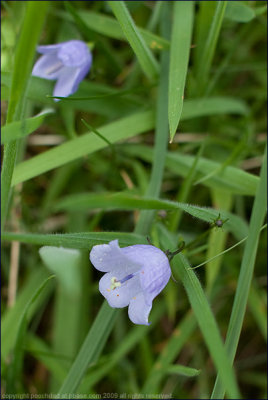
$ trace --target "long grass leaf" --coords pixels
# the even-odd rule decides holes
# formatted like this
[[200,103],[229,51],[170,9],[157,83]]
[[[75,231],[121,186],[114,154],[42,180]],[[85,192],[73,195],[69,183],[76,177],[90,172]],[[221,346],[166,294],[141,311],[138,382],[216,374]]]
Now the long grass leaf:
[[[90,154],[107,146],[105,142],[97,136],[90,133],[88,133],[83,135],[37,156],[29,160],[23,162],[17,165],[14,171],[14,175],[12,181],[12,185],[22,182],[40,174],[74,160],[85,155]],[[113,143],[144,132],[152,128],[154,124],[153,119],[153,114],[150,112],[141,112],[143,113],[134,114],[111,123],[103,127],[98,129],[103,136],[107,136],[112,144]]]
[[120,25],[141,66],[142,69],[149,79],[154,80],[158,77],[159,67],[151,51],[144,41],[133,20],[124,2],[122,1],[108,1],[108,2]]
[[62,395],[66,393],[76,393],[76,392],[81,381],[91,363],[96,362],[107,340],[116,319],[118,311],[117,309],[112,309],[105,300],[102,306],[77,356],[69,371],[65,380],[59,391],[58,395]]
[[[21,118],[23,101],[25,96],[26,87],[30,74],[36,47],[49,3],[46,0],[39,4],[33,0],[26,3],[26,12],[18,43],[16,50],[14,62],[14,66],[12,75],[11,88],[9,96],[9,104],[7,114],[7,124],[8,124]],[[4,147],[4,156],[1,175],[1,228],[3,228],[8,209],[8,204],[10,195],[12,178],[17,154],[18,143],[16,140],[11,142]],[[32,23],[33,19],[35,21],[34,26]]]
[[23,233],[2,233],[2,240],[14,240],[37,245],[60,246],[69,248],[82,249],[91,249],[92,246],[98,244],[107,243],[114,239],[118,239],[120,244],[125,246],[139,243],[144,244],[148,243],[145,237],[140,235],[131,233],[113,232],[87,232],[83,233],[52,234]]
[[205,86],[207,82],[213,58],[215,52],[216,46],[223,20],[226,7],[228,2],[226,1],[217,1],[217,4],[208,35],[206,41],[203,52],[199,67],[197,74],[197,80],[199,88],[199,92],[203,93]]
[[[233,306],[227,333],[226,342],[225,341],[226,350],[230,358],[231,362],[233,362],[237,348],[240,335],[245,314],[251,284],[253,275],[255,262],[258,246],[260,231],[266,211],[267,197],[267,146],[266,149],[260,175],[260,182],[257,191],[250,220],[249,231],[248,237],[243,255]],[[222,386],[222,382],[218,375],[211,398],[223,398],[227,387]]]
[[171,40],[170,57],[169,80],[168,107],[168,114],[170,134],[170,139],[172,140],[178,127],[183,107],[184,91],[186,79],[191,42],[194,6],[192,1],[177,1],[172,3],[174,8]]
[[[259,177],[236,167],[231,166],[227,166],[221,173],[213,176],[201,183],[209,187],[227,190],[235,194],[248,195],[254,196],[256,192],[257,186],[259,181]],[[179,176],[186,177],[189,172],[192,165],[194,163],[195,157],[190,155],[172,152],[168,152],[166,156],[166,167],[177,175]],[[125,152],[147,161],[152,162],[153,151],[150,147],[143,145],[131,145],[133,146],[123,147]],[[211,171],[220,168],[220,163],[210,160],[206,158],[200,157],[196,169],[196,176],[198,177],[206,175]]]
[[26,305],[19,319],[18,326],[17,334],[13,354],[12,361],[9,367],[9,374],[7,384],[7,393],[12,393],[10,392],[17,393],[21,389],[19,385],[21,381],[21,376],[23,363],[24,351],[24,344],[26,336],[26,333],[29,321],[29,309],[35,302],[45,288],[48,283],[54,276],[52,275],[47,278],[42,283],[33,293],[31,298]]
[[[21,316],[27,304],[30,300],[35,289],[41,285],[41,284],[49,275],[48,271],[44,268],[37,267],[35,271],[33,271],[18,294],[17,299],[14,305],[11,309],[6,310],[2,316],[1,323],[1,359],[4,361],[13,347],[15,342],[18,329],[18,324]],[[49,284],[46,288],[35,302],[28,313],[28,318],[31,318],[51,294],[52,287]]]
[[190,268],[189,264],[183,255],[179,254],[174,258],[173,265],[174,265],[173,272],[175,276],[180,278],[185,288],[194,313],[213,361],[219,374],[220,378],[223,383],[228,395],[232,398],[239,398],[239,390],[236,381],[234,372],[230,361],[224,348],[217,325],[204,292],[198,279],[194,273]]
[[54,109],[48,109],[44,110],[37,115],[33,117],[25,119],[26,120],[12,122],[6,125],[1,128],[1,144],[6,144],[13,140],[19,139],[30,134],[40,127],[43,123],[46,116],[54,113]]
[[[167,52],[161,53],[160,68],[160,72],[156,109],[156,123],[155,142],[150,180],[146,191],[146,195],[158,198],[160,192],[161,184],[164,171],[165,161],[168,139],[168,117],[167,112],[168,90],[168,76],[169,60]],[[154,212],[145,210],[141,212],[135,228],[135,232],[146,234],[150,233],[150,227],[152,223],[154,215]],[[168,23],[170,15],[168,2],[163,5],[162,14],[162,18],[160,27],[164,37],[170,37],[170,29]]]

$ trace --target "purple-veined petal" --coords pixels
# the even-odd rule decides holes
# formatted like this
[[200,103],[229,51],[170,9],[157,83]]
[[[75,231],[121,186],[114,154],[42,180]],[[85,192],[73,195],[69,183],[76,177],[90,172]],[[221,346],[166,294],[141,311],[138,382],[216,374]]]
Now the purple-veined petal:
[[61,73],[63,66],[61,62],[57,58],[55,54],[47,54],[40,57],[35,64],[33,68],[32,75],[50,80],[54,80],[58,78]]
[[146,302],[144,294],[141,292],[135,296],[131,300],[129,304],[128,313],[130,319],[133,323],[138,324],[147,325],[151,325],[148,321],[148,317],[152,307],[152,303],[147,304],[149,303]]
[[93,247],[90,253],[90,260],[94,267],[100,271],[104,272],[108,272],[112,271],[117,272],[117,271],[123,274],[122,277],[134,272],[138,271],[140,269],[140,265],[135,262],[135,260],[130,260],[126,257],[124,253],[118,244],[118,240],[114,240],[107,244],[97,245]]
[[37,51],[41,54],[56,53],[61,47],[64,42],[62,43],[60,43],[52,45],[45,45],[37,46]]
[[148,245],[134,245],[122,249],[124,253],[130,260],[135,259],[137,263],[141,263],[142,267],[140,271],[140,276],[141,286],[145,295],[146,301],[149,303],[161,292],[168,282],[171,276],[171,272],[168,259],[164,252],[154,246]]
[[99,289],[101,293],[107,300],[110,306],[114,308],[119,308],[126,307],[129,303],[132,298],[136,296],[141,289],[139,279],[137,275],[122,284],[121,286],[114,288],[116,289],[111,289],[111,282],[112,278],[116,278],[119,280],[124,278],[124,274],[120,271],[120,273],[114,271],[105,274],[99,281]]

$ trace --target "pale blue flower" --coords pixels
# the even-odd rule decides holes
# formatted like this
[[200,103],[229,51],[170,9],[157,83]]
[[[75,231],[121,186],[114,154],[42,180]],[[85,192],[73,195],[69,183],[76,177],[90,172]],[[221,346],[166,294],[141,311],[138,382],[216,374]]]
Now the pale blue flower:
[[90,253],[90,260],[96,269],[106,273],[100,280],[99,285],[99,289],[101,293],[107,300],[110,306],[114,308],[120,308],[128,306],[128,314],[131,321],[136,324],[149,325],[148,318],[152,305],[153,299],[161,292],[168,282],[171,275],[171,271],[168,258],[164,252],[157,248],[151,245],[136,245],[120,248],[118,244],[118,240],[114,240],[107,244],[97,245],[93,247]]
[[[83,41],[77,40],[71,40],[69,41],[53,45],[38,46],[37,51],[43,55],[38,59],[33,68],[32,75],[49,80],[57,80],[53,93],[53,96],[66,97],[72,94],[77,90],[80,83],[82,81],[89,71],[92,63],[92,55],[87,45]],[[57,101],[60,99],[55,99],[53,100]]]

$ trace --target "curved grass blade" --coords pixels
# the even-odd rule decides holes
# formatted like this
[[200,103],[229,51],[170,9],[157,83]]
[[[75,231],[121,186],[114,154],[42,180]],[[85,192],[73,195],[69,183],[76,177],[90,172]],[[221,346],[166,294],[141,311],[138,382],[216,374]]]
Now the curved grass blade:
[[40,127],[43,123],[46,116],[54,113],[54,109],[46,109],[41,112],[35,116],[24,120],[11,122],[12,123],[7,124],[1,128],[1,144],[6,144],[13,140],[19,139],[26,136],[30,134]]
[[[235,298],[229,323],[225,345],[227,352],[232,363],[234,359],[238,344],[244,318],[251,284],[253,276],[254,268],[258,245],[260,232],[264,217],[265,217],[267,200],[267,147],[266,147],[263,164],[261,169],[260,180],[253,206],[252,214],[251,214],[248,237],[243,255],[237,286],[235,293]],[[211,398],[215,399],[219,398],[223,398],[226,390],[218,375]]]
[[88,232],[60,234],[47,234],[25,233],[11,233],[7,232],[2,234],[2,239],[9,241],[19,241],[23,243],[27,243],[37,245],[60,246],[70,248],[81,249],[85,249],[90,250],[94,245],[99,244],[107,243],[115,239],[119,239],[119,244],[124,246],[133,245],[138,243],[143,244],[148,244],[146,238],[140,235],[131,233],[113,232]]
[[[9,95],[9,102],[7,114],[7,123],[10,123],[21,118],[23,101],[25,96],[27,82],[29,78],[36,47],[46,14],[49,2],[44,1],[39,4],[33,0],[26,3],[26,12],[23,25],[20,33],[15,55],[10,94]],[[3,228],[8,209],[8,205],[11,189],[11,185],[16,158],[18,145],[18,141],[12,141],[4,147],[4,157],[2,166],[1,181],[1,229]],[[35,22],[34,26],[32,23],[33,19]]]
[[217,1],[217,5],[215,11],[207,38],[204,48],[198,71],[197,72],[197,80],[199,88],[199,93],[203,93],[207,82],[212,62],[216,47],[216,45],[219,35],[226,7],[228,2],[226,1]]
[[186,291],[194,313],[213,361],[215,365],[221,380],[227,393],[230,398],[240,398],[239,391],[236,381],[234,372],[231,363],[228,358],[214,317],[206,297],[199,281],[194,272],[190,269],[190,265],[186,259],[182,254],[179,254],[174,257],[173,266],[174,264],[173,273],[175,274],[175,278],[181,279]]
[[[4,361],[13,347],[15,342],[18,329],[18,324],[23,311],[28,303],[32,297],[32,293],[35,291],[36,287],[39,287],[46,278],[48,278],[49,273],[45,268],[37,266],[36,270],[33,271],[24,285],[21,289],[19,293],[16,301],[13,307],[5,312],[4,313],[1,320],[1,360]],[[48,297],[51,293],[51,287],[46,286],[46,288],[35,302],[28,313],[28,318],[31,318],[39,308],[43,302],[45,302]]]
[[14,348],[12,361],[9,367],[9,371],[7,383],[7,393],[17,393],[21,389],[19,385],[21,381],[20,375],[22,371],[22,367],[24,354],[24,343],[27,329],[29,321],[29,315],[28,317],[30,307],[34,304],[50,280],[56,276],[52,275],[46,279],[34,293],[24,309],[20,318],[18,326],[17,335]]
[[[120,40],[127,40],[119,24],[116,19],[104,14],[98,13],[94,11],[83,9],[82,11],[76,10],[77,14],[88,28],[102,35],[104,35],[110,38]],[[153,33],[146,29],[140,27],[136,27],[145,42],[151,49],[158,49],[160,50],[169,48],[169,41],[164,38]],[[56,14],[65,19],[71,20],[70,16],[64,11],[60,11]]]
[[150,80],[154,80],[157,78],[159,71],[159,67],[151,51],[145,42],[137,28],[124,2],[122,1],[108,1],[108,2],[122,29],[140,64],[144,72]]
[[[209,187],[229,190],[233,193],[238,194],[255,196],[256,191],[259,180],[258,176],[251,174],[241,169],[231,166],[227,166],[221,173],[213,176],[204,181],[203,184]],[[196,157],[173,152],[168,152],[166,156],[166,167],[179,176],[186,177]],[[147,161],[152,162],[153,153],[150,147],[143,145],[133,145],[131,146],[122,146],[125,153],[133,155]],[[219,163],[202,157],[200,157],[196,169],[196,177],[207,175],[213,170],[217,169],[221,166]]]
[[[29,160],[23,162],[17,165],[14,171],[14,175],[12,181],[12,185],[14,185],[39,175],[45,172],[88,154],[101,149],[107,146],[105,142],[97,136],[90,133],[88,133],[62,144]],[[146,131],[152,128],[154,124],[153,113],[148,111],[134,114],[113,122],[98,129],[103,136],[109,137],[109,141],[112,143],[128,138]]]
[[[153,154],[152,168],[149,183],[145,194],[152,197],[159,197],[164,171],[168,140],[168,115],[167,111],[168,93],[168,76],[169,58],[167,52],[162,52],[160,62],[160,74],[158,88],[156,108],[156,117],[155,142]],[[142,211],[139,216],[139,218],[135,227],[135,232],[144,234],[148,234],[154,217],[154,212],[150,211]],[[160,27],[164,37],[170,37],[170,28],[168,23],[170,16],[169,3],[164,3],[162,10],[162,18]]]
[[172,3],[174,8],[171,41],[170,56],[169,79],[168,106],[168,113],[170,136],[170,140],[172,141],[178,127],[182,111],[184,95],[184,90],[186,79],[191,42],[194,6],[192,1],[176,1]]
[[81,385],[80,390],[88,392],[98,382],[122,360],[122,358],[128,354],[150,331],[156,325],[159,320],[163,315],[165,311],[165,307],[163,303],[157,303],[153,308],[150,317],[150,325],[145,327],[146,326],[135,326],[122,341],[118,347],[116,352],[111,355],[105,364],[98,367],[95,366],[89,371]]
[[65,380],[59,391],[58,395],[62,395],[68,393],[76,393],[79,385],[89,366],[94,362],[96,362],[105,344],[112,329],[119,310],[111,308],[105,300],[102,306],[79,352],[67,375]]

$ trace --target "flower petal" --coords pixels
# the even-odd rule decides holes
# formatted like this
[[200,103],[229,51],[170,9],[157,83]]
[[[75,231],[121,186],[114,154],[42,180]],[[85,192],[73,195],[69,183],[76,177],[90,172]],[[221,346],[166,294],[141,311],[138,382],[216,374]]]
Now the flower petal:
[[101,293],[107,300],[110,306],[114,308],[119,308],[126,307],[129,303],[132,298],[137,295],[137,293],[141,290],[140,283],[138,276],[135,276],[122,284],[120,287],[116,287],[115,289],[111,289],[111,281],[115,276],[119,280],[124,277],[121,271],[120,274],[113,271],[105,274],[99,281],[99,289]]
[[144,294],[141,292],[133,298],[131,299],[128,310],[128,314],[131,321],[136,324],[146,325],[150,325],[150,323],[148,323],[148,317],[152,307],[152,303],[148,303],[146,302]]
[[[53,96],[66,97],[67,97],[75,92],[80,82],[77,78],[78,78],[80,70],[78,68],[64,67],[63,67],[60,75],[54,88],[53,95]],[[59,99],[55,99],[56,102]]]
[[[77,90],[80,83],[88,72],[89,68],[88,65],[81,68],[63,67],[60,74],[57,82],[54,88],[53,95],[53,96],[66,97],[67,97],[72,94]],[[57,101],[57,99],[54,100]]]
[[64,42],[62,43],[60,43],[52,45],[42,45],[37,47],[37,51],[42,54],[55,53],[59,50]]
[[44,78],[49,80],[53,80],[58,78],[60,74],[63,67],[62,63],[57,58],[55,54],[47,54],[40,57],[35,64],[33,68],[32,75],[37,77]]
[[154,246],[148,245],[134,245],[122,249],[127,258],[131,260],[135,260],[136,262],[141,263],[142,267],[140,271],[140,276],[141,286],[145,295],[146,301],[150,304],[155,297],[161,292],[168,282],[171,275],[171,271],[168,259],[165,253],[158,248]]
[[[121,249],[118,244],[118,240],[114,240],[107,244],[97,245],[93,247],[90,253],[90,260],[94,267],[100,271],[107,272],[114,271],[115,273],[119,272],[123,274],[122,278],[123,277],[131,273],[135,272],[139,270],[141,266],[133,260],[129,260]],[[121,276],[118,278],[121,279]]]
[[88,47],[85,42],[78,40],[73,40],[63,43],[62,43],[57,55],[64,65],[70,67],[82,67],[89,64],[89,68],[92,61],[92,56],[90,51]]

